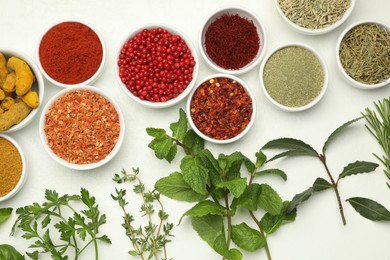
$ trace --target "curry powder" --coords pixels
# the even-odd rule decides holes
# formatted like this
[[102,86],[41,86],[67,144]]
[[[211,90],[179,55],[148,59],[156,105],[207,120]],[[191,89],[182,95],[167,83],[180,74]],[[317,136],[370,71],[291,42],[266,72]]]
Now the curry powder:
[[11,192],[17,185],[21,177],[23,165],[22,164],[22,159],[20,154],[16,147],[9,141],[7,139],[0,137],[0,197],[4,196]]

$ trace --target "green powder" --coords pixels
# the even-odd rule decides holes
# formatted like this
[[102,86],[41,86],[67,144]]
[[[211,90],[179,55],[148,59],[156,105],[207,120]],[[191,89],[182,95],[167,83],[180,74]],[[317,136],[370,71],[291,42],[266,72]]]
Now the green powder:
[[286,47],[275,52],[266,63],[263,75],[263,79],[265,87],[269,95],[277,102],[282,105],[289,107],[301,107],[306,105],[313,101],[320,93],[324,85],[324,79],[325,79],[323,67],[316,55],[310,51],[302,47],[293,46],[291,47]]

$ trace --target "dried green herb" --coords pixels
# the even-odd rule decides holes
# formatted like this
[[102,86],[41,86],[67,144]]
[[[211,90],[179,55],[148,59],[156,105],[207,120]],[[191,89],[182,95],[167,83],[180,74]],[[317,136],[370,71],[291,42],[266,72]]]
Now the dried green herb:
[[339,55],[340,61],[346,73],[355,80],[370,85],[379,83],[384,81],[390,79],[390,31],[384,27],[378,24],[370,23],[372,24],[363,24],[355,27],[349,31],[343,39],[341,43]]
[[281,9],[287,18],[296,24],[302,27],[310,29],[319,29],[327,27],[335,23],[341,19],[351,4],[351,0],[279,0],[279,5]]
[[[122,189],[116,189],[116,195],[111,195],[114,200],[117,201],[124,214],[123,218],[125,222],[121,225],[126,229],[126,234],[132,243],[134,250],[129,251],[130,255],[139,257],[142,259],[168,260],[167,253],[166,244],[170,242],[169,237],[172,237],[171,232],[174,224],[167,223],[168,215],[165,211],[162,203],[160,199],[160,194],[155,190],[146,192],[144,185],[139,178],[139,169],[133,169],[133,173],[128,173],[123,169],[120,174],[115,174],[113,180],[119,184],[127,182],[137,182],[133,186],[133,192],[140,195],[143,199],[143,203],[140,208],[140,212],[147,218],[147,225],[143,227],[135,228],[133,224],[135,220],[133,215],[129,214],[125,206],[129,204],[125,197],[126,195],[126,190]],[[160,208],[158,212],[158,224],[153,224],[155,209],[155,204],[157,204]],[[159,259],[159,257],[161,250],[164,257]]]
[[306,105],[313,101],[320,93],[324,85],[324,70],[319,60],[315,54],[305,48],[297,46],[289,46],[281,49],[272,54],[266,63],[264,68],[263,79],[264,85],[269,95],[277,102],[282,105],[289,107],[301,107]]

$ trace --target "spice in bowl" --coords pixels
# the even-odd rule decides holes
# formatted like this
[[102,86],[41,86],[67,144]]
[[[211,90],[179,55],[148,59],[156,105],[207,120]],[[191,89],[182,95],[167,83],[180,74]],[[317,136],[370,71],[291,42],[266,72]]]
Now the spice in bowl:
[[349,30],[342,39],[339,48],[339,60],[345,72],[354,80],[367,85],[374,85],[390,80],[390,32],[388,28],[377,23],[365,23],[356,26]]
[[275,102],[281,107],[291,111],[298,110],[305,108],[314,103],[325,89],[327,77],[324,64],[316,54],[306,46],[293,45],[280,48],[272,53],[270,57],[266,60],[261,69],[261,74],[262,84],[271,101]]
[[286,17],[292,22],[301,27],[309,29],[322,29],[331,26],[342,19],[344,15],[351,6],[351,0],[309,0],[277,0],[280,8]]
[[194,56],[186,42],[180,35],[172,33],[165,28],[157,27],[152,27],[138,32],[123,45],[118,58],[119,76],[121,81],[130,92],[140,100],[158,103],[159,102],[163,103],[176,98],[189,86],[193,79],[193,74],[196,63]]
[[16,187],[20,181],[22,177],[23,169],[23,164],[22,157],[18,149],[11,141],[4,137],[0,136],[0,200],[12,192]]
[[55,155],[72,164],[80,165],[97,163],[105,159],[113,150],[118,141],[120,133],[120,122],[119,115],[116,109],[110,101],[98,93],[87,89],[81,89],[79,90],[69,91],[62,95],[50,106],[45,115],[45,119],[43,128],[46,139],[47,145]]
[[201,133],[211,139],[218,140],[228,140],[237,137],[241,134],[249,127],[254,115],[254,105],[252,96],[248,91],[236,78],[220,76],[216,75],[204,81],[194,92],[189,101],[189,107],[191,118],[190,120]]
[[40,65],[49,80],[58,85],[62,86],[75,85],[83,83],[90,82],[97,77],[98,71],[102,66],[104,53],[102,41],[96,32],[86,25],[80,22],[72,21],[66,21],[58,24],[49,29],[42,38],[40,43],[38,52]]
[[226,13],[210,23],[205,31],[204,38],[204,47],[207,55],[215,64],[224,69],[231,70],[238,70],[244,67],[253,61],[259,53],[260,45],[260,38],[256,26],[253,21],[245,17],[243,17],[238,14],[234,14]]

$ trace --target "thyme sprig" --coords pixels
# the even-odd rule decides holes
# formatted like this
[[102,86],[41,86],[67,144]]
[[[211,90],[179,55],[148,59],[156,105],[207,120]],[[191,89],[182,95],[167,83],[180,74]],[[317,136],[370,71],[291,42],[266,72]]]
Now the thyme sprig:
[[[133,256],[138,256],[142,259],[154,259],[158,260],[161,252],[162,252],[163,256],[162,260],[168,260],[166,244],[172,240],[168,240],[172,235],[173,223],[167,223],[168,216],[160,199],[160,194],[156,190],[150,191],[146,191],[145,186],[138,176],[140,172],[138,168],[132,168],[133,172],[129,173],[124,169],[118,174],[114,175],[113,180],[119,184],[127,182],[137,182],[133,186],[133,192],[141,196],[143,201],[143,203],[140,208],[140,212],[147,218],[147,225],[136,228],[133,224],[135,220],[134,216],[127,212],[126,205],[130,204],[126,199],[126,189],[116,189],[116,195],[111,195],[114,200],[117,201],[123,212],[124,223],[121,225],[126,229],[126,234],[129,238],[133,246],[133,250],[129,251],[129,254]],[[159,206],[158,217],[158,224],[154,224],[155,203]]]

